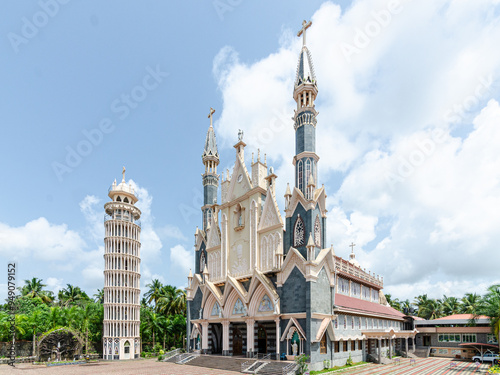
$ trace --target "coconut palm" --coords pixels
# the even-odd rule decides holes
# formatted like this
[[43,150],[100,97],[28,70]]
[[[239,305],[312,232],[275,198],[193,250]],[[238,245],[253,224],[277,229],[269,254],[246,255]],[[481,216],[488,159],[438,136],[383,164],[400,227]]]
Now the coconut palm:
[[499,337],[500,325],[500,284],[496,284],[489,287],[485,296],[484,297],[482,306],[480,311],[485,315],[490,318],[490,325],[493,333],[496,337],[498,342],[500,343]]
[[147,284],[146,287],[149,290],[143,295],[149,305],[152,301],[154,304],[155,308],[157,308],[158,302],[162,295],[163,285],[158,279],[153,279],[152,282]]
[[441,307],[442,313],[446,316],[457,314],[461,311],[461,305],[459,300],[455,297],[448,297],[445,295],[443,295],[443,299],[441,301]]
[[39,298],[43,302],[47,304],[52,302],[53,298],[52,293],[42,289],[47,285],[42,283],[42,279],[39,279],[35,277],[30,280],[24,280],[25,285],[20,288],[21,295],[30,298]]
[[42,332],[45,330],[44,323],[44,312],[40,309],[35,309],[31,314],[27,316],[26,325],[32,332],[32,355],[35,356],[36,354],[36,338],[37,332]]
[[72,304],[76,304],[91,300],[90,299],[87,294],[83,291],[82,291],[80,287],[71,285],[72,284],[67,284],[67,287],[60,290],[58,294],[59,303],[64,306],[68,306]]
[[93,295],[95,303],[99,303],[103,304],[104,302],[104,290],[102,289],[97,289],[97,292]]
[[474,316],[478,316],[480,311],[482,310],[483,300],[481,296],[475,293],[466,293],[461,300],[461,305],[460,312],[466,314],[470,314]]
[[389,305],[393,308],[397,310],[401,311],[401,303],[398,298],[393,299],[391,295],[392,294],[385,294],[385,297]]

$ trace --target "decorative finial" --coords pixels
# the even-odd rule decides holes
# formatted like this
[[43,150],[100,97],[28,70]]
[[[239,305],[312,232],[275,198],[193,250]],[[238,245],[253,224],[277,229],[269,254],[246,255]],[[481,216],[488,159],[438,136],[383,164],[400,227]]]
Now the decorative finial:
[[297,36],[300,37],[302,34],[303,36],[303,46],[307,45],[306,44],[306,30],[312,25],[312,21],[307,22],[307,21],[304,20],[302,23],[302,29],[298,32]]
[[125,182],[125,173],[126,169],[123,165],[122,176],[122,182]]
[[215,111],[211,106],[210,111],[209,115],[208,113],[208,118],[210,118],[210,127],[212,127],[212,119],[213,115],[215,112]]
[[254,152],[252,152],[252,165],[254,162]]
[[243,141],[243,136],[244,134],[242,130],[240,129],[239,128],[238,135],[238,141],[241,142]]
[[258,154],[257,161],[260,162],[260,149],[258,149]]

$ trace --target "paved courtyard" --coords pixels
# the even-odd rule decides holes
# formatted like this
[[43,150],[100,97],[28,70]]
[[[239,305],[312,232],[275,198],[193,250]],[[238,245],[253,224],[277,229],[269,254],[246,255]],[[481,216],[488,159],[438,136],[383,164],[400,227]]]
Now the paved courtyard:
[[479,366],[472,362],[453,361],[449,359],[433,358],[425,358],[416,359],[414,362],[404,358],[392,365],[378,365],[372,364],[356,369],[341,372],[337,374],[376,375],[442,375],[446,374],[451,375],[456,375],[487,374],[489,365],[483,364]]
[[27,374],[64,375],[66,374],[75,375],[101,374],[104,375],[118,374],[123,375],[232,375],[239,374],[238,372],[210,369],[186,365],[180,365],[164,362],[159,362],[155,359],[149,359],[145,360],[139,360],[115,362],[101,362],[96,365],[81,365],[59,366],[54,367],[38,366],[27,364],[17,364],[15,368],[5,365],[0,365],[0,374]]
[[[5,365],[0,365],[0,374],[32,374],[61,375],[65,374],[76,375],[98,374],[149,375],[231,375],[240,374],[236,372],[204,368],[186,365],[179,365],[157,361],[153,359],[116,362],[102,362],[96,365],[83,365],[52,367],[38,366],[27,364],[18,364],[15,368]],[[400,364],[386,365],[380,365],[370,364],[360,368],[344,371],[336,374],[377,375],[456,375],[487,374],[488,365],[484,364],[479,366],[471,362],[452,361],[448,359],[432,358],[420,359],[410,363],[410,359],[401,359]]]

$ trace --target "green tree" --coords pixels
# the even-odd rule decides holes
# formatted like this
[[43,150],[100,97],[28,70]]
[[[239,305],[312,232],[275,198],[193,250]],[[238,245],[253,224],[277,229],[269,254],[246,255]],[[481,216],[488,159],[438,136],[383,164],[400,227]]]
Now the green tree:
[[485,296],[484,297],[480,312],[490,318],[490,325],[493,333],[496,337],[500,344],[499,329],[500,331],[500,284],[496,284],[489,287]]
[[36,340],[37,332],[42,332],[46,329],[45,325],[44,312],[41,308],[33,311],[30,315],[27,316],[26,325],[30,330],[32,334],[32,355],[35,356],[36,354]]
[[148,290],[144,295],[144,297],[149,305],[152,301],[156,310],[157,309],[158,301],[162,296],[163,292],[163,284],[157,279],[153,279],[152,282],[147,284],[146,287]]
[[35,277],[30,280],[24,280],[25,284],[24,286],[20,287],[21,295],[30,298],[39,298],[43,302],[47,304],[51,303],[53,301],[53,297],[52,292],[46,291],[42,289],[47,285],[42,283],[42,279],[39,279]]
[[461,305],[459,300],[455,297],[448,297],[445,295],[443,295],[443,299],[441,301],[441,309],[444,316],[447,316],[457,314],[461,311]]
[[401,303],[398,298],[393,299],[391,295],[392,294],[385,294],[385,297],[389,305],[393,308],[399,311],[401,311]]
[[104,302],[104,290],[102,289],[97,289],[97,292],[93,295],[94,299],[95,302],[98,303],[103,304]]
[[483,300],[481,296],[475,293],[466,293],[461,300],[460,309],[460,313],[467,314],[471,314],[474,316],[478,316],[483,307]]
[[88,296],[80,287],[71,285],[72,284],[67,284],[67,287],[60,290],[58,294],[59,303],[63,306],[68,306],[74,304],[79,304],[84,303],[90,301],[90,299]]

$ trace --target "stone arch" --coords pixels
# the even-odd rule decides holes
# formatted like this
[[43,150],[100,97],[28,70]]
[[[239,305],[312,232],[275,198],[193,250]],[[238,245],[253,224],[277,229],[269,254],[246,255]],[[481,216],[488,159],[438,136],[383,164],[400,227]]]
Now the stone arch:
[[264,297],[267,296],[272,304],[274,305],[275,301],[273,301],[272,294],[269,294],[262,282],[256,289],[251,299],[248,310],[249,316],[264,315],[270,315],[270,314],[274,315],[274,308],[273,311],[259,312],[259,306]]
[[[223,312],[224,317],[229,317],[233,315],[233,311],[234,307],[239,298],[243,304],[246,308],[245,298],[238,292],[236,288],[233,288],[226,301]],[[242,316],[240,315],[235,315],[238,316]]]
[[293,238],[294,247],[298,247],[306,245],[305,244],[305,227],[304,222],[300,216],[301,215],[299,215],[296,220],[294,225]]
[[75,338],[77,342],[73,349],[73,355],[76,351],[80,355],[82,354],[85,343],[83,336],[78,330],[73,329],[69,327],[59,327],[59,328],[47,332],[41,335],[39,339],[36,344],[37,349],[36,350],[36,355],[39,359],[41,355],[40,350],[42,348],[42,344],[52,337],[54,334],[65,332],[71,334]]

